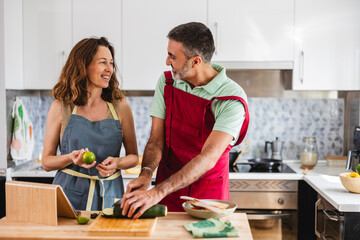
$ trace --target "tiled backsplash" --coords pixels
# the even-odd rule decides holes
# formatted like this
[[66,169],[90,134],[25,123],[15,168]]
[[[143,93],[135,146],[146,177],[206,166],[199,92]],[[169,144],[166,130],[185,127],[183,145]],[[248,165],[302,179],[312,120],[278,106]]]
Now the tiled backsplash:
[[[250,113],[250,123],[247,135],[243,141],[251,140],[248,147],[248,153],[244,154],[242,158],[264,157],[264,151],[265,141],[273,141],[277,137],[284,142],[283,155],[283,159],[299,159],[300,153],[300,147],[303,137],[308,136],[312,136],[316,137],[319,154],[319,158],[322,159],[328,155],[343,155],[344,129],[344,99],[299,99],[277,98],[249,98],[248,102]],[[30,118],[33,123],[35,142],[35,147],[33,155],[34,159],[39,157],[43,149],[43,144],[46,126],[46,119],[49,108],[53,99],[49,97],[31,97],[25,96],[20,98],[23,102]],[[152,101],[152,97],[127,97],[128,101],[132,109],[135,123],[139,154],[142,154],[149,136],[151,127],[151,118],[148,114],[150,106]],[[8,144],[10,140],[12,126],[11,113],[13,101],[7,101]]]

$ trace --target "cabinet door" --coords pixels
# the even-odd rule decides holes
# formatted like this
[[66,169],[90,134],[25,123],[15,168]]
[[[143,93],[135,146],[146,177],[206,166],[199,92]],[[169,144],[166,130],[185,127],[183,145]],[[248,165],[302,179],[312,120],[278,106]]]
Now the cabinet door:
[[175,0],[123,0],[123,57],[122,61],[123,71],[123,88],[126,90],[154,90],[158,79],[160,75],[164,71],[169,70],[165,63],[167,55],[167,44],[168,42],[167,35],[170,30],[177,25],[193,21],[201,22],[206,24],[207,16],[207,0],[185,0],[181,1]]
[[217,50],[214,56],[214,61],[293,61],[293,44],[294,8],[294,0],[274,0],[270,1],[264,0],[209,0],[209,26],[213,33]]
[[295,8],[295,19],[296,33],[295,57],[293,75],[293,88],[296,90],[359,90],[360,88],[360,17],[360,1],[356,0],[319,0],[315,1],[309,0],[297,0]]
[[22,4],[22,0],[4,0],[4,57],[5,89],[23,89],[24,85],[23,78],[23,30],[22,11],[23,7]]
[[88,37],[106,37],[110,43],[114,46],[115,52],[115,61],[120,69],[121,51],[121,1],[117,0],[73,0],[73,29],[72,33],[73,39],[73,46],[81,40]]
[[24,60],[24,89],[51,89],[58,80],[62,68],[65,63],[68,54],[71,47],[71,0],[23,0],[23,6]]

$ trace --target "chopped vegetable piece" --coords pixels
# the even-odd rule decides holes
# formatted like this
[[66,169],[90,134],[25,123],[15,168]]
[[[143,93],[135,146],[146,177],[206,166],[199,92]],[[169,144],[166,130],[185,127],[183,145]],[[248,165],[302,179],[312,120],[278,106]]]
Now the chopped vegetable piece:
[[111,218],[114,217],[114,209],[112,208],[104,208],[102,212],[102,216],[107,218]]

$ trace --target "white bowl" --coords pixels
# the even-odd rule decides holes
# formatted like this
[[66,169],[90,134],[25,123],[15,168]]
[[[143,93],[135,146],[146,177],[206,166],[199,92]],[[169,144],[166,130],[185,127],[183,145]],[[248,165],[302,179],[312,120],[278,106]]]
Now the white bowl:
[[344,172],[346,173],[341,173],[339,174],[342,185],[349,191],[355,193],[360,193],[360,178],[345,177],[347,176],[345,175],[351,174],[348,172]]
[[221,213],[217,213],[209,210],[200,210],[194,209],[193,210],[194,206],[188,202],[184,202],[182,205],[185,211],[191,215],[191,216],[203,219],[212,218],[221,218],[226,216],[232,213],[236,210],[237,206],[236,204],[228,201],[221,200],[207,199],[208,200],[214,201],[216,202],[225,203],[229,205],[228,209],[224,210],[223,209]]

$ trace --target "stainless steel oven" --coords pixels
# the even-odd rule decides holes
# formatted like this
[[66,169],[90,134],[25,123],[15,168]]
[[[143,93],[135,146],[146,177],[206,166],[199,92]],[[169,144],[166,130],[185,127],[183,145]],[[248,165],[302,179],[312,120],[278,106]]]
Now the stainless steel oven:
[[[247,213],[252,233],[254,240],[261,239],[270,239],[275,240],[279,239],[293,240],[297,240],[298,206],[298,180],[254,180],[230,179],[230,201],[235,202],[238,207],[237,211]],[[276,165],[264,164],[256,165],[246,162],[236,164],[235,172],[245,173],[270,174],[295,173],[291,168],[281,162]]]
[[230,182],[230,201],[235,202],[238,206],[237,212],[243,212],[247,213],[248,218],[254,240],[261,239],[270,239],[275,240],[279,239],[293,240],[297,240],[297,223],[298,215],[297,211],[298,207],[298,181],[294,180],[242,180],[232,179]]

